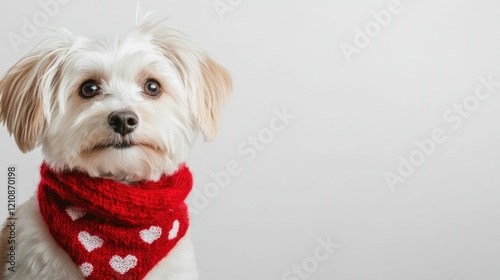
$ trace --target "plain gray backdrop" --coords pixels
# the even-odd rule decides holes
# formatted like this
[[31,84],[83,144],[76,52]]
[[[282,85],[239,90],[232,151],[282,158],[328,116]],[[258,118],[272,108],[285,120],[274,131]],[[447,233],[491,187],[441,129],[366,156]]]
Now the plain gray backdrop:
[[[192,217],[192,228],[201,275],[204,280],[307,279],[334,280],[500,280],[500,197],[499,180],[500,132],[500,87],[495,82],[500,80],[500,3],[492,0],[402,0],[397,3],[390,0],[312,0],[308,1],[182,0],[141,0],[143,11],[156,11],[154,18],[169,18],[169,23],[191,36],[233,75],[235,90],[229,105],[225,108],[218,138],[212,143],[198,142],[188,162],[195,176],[195,189],[188,202],[198,211]],[[135,25],[136,1],[67,0],[50,16],[37,1],[3,1],[0,10],[0,72],[4,73],[43,37],[43,26],[63,27],[78,35],[109,34],[127,31]],[[18,203],[27,200],[36,189],[42,157],[39,149],[27,154],[21,154],[3,126],[0,133],[0,218],[7,217],[7,166],[17,165]],[[22,34],[27,22],[41,24],[38,32]],[[336,244],[335,250],[319,251],[323,241],[328,239]],[[385,178],[389,172],[400,180],[392,188]],[[284,111],[291,117],[280,122],[274,119]],[[16,45],[11,42],[13,33],[25,39]],[[228,165],[238,172],[225,176]],[[441,143],[429,140],[437,132]],[[482,79],[493,81],[486,88]]]

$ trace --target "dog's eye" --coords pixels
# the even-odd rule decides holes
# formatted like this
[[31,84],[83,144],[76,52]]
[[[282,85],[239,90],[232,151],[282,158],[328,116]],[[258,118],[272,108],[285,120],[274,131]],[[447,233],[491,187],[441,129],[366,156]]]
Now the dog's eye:
[[158,97],[161,93],[161,87],[159,83],[156,80],[152,79],[148,79],[144,85],[144,92],[148,95],[152,97]]
[[91,98],[99,94],[100,90],[100,89],[96,82],[92,80],[90,80],[83,83],[80,92],[80,96],[84,98]]

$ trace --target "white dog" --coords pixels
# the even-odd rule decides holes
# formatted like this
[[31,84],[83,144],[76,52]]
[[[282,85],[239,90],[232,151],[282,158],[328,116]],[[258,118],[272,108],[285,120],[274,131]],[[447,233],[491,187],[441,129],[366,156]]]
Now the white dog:
[[[115,38],[96,38],[76,37],[64,29],[56,32],[13,66],[0,81],[0,119],[14,137],[21,151],[28,152],[41,145],[44,161],[38,194],[16,210],[16,260],[15,269],[8,270],[7,253],[12,245],[7,243],[8,226],[3,229],[0,261],[4,266],[0,279],[45,279],[49,280],[100,279],[134,279],[193,280],[198,279],[193,247],[189,237],[184,199],[190,188],[190,174],[184,164],[199,131],[207,141],[216,136],[221,108],[231,93],[231,79],[227,71],[199,49],[183,34],[158,22],[143,19],[133,31]],[[153,182],[182,181],[181,195],[165,192]],[[129,226],[134,229],[125,232],[126,240],[118,240],[104,231]],[[166,216],[155,225],[157,212]],[[140,249],[162,243],[159,249]],[[167,204],[172,215],[159,208]],[[177,196],[176,204],[170,200]],[[108,204],[117,202],[111,209]],[[176,183],[167,188],[177,188]],[[169,179],[180,175],[181,179]]]

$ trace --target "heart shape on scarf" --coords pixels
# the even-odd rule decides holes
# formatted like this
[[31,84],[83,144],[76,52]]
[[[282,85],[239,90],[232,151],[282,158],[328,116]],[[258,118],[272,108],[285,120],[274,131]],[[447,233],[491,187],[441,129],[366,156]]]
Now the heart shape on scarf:
[[148,229],[147,229],[140,231],[140,236],[143,241],[149,244],[151,244],[156,240],[160,238],[162,234],[162,230],[160,227],[154,226],[152,226]]
[[117,255],[116,255],[111,258],[109,265],[114,269],[114,270],[123,275],[124,274],[137,265],[137,259],[136,257],[132,255],[128,255],[124,258],[121,257]]
[[73,221],[75,221],[85,216],[86,212],[86,211],[78,207],[74,206],[68,206],[66,209],[67,214],[68,214]]
[[104,242],[105,241],[97,236],[93,236],[88,233],[88,232],[83,231],[78,234],[78,239],[88,252],[90,252],[102,246]]
[[171,240],[177,237],[177,236],[179,229],[179,225],[180,225],[178,220],[175,220],[171,229],[169,232],[168,239]]
[[88,277],[93,272],[93,268],[92,264],[88,263],[84,263],[79,267],[84,276],[84,277]]

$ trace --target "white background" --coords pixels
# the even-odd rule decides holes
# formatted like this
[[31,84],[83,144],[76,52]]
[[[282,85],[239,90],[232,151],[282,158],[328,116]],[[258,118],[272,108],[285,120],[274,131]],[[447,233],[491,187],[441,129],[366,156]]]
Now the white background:
[[[391,19],[349,63],[339,46],[343,42],[354,45],[355,28],[364,29],[373,19],[371,12],[386,9],[390,0],[229,1],[235,6],[220,17],[210,0],[141,0],[144,11],[156,10],[155,18],[170,18],[169,22],[192,37],[218,61],[232,71],[235,87],[233,98],[225,110],[219,136],[213,143],[198,143],[188,162],[195,176],[195,193],[202,193],[213,180],[209,173],[223,171],[229,161],[239,162],[241,170],[191,221],[202,280],[302,279],[285,272],[296,265],[306,272],[308,279],[329,280],[500,280],[500,196],[498,175],[500,148],[500,87],[477,107],[457,130],[442,118],[444,113],[474,94],[480,76],[500,81],[500,3],[492,0],[412,0],[401,0],[402,11]],[[48,25],[67,28],[75,34],[85,35],[124,32],[135,24],[136,1],[73,0],[60,6],[60,11],[48,20]],[[32,195],[38,182],[38,170],[42,157],[39,150],[26,154],[20,153],[5,128],[0,128],[0,217],[7,217],[6,201],[7,165],[18,166],[18,198],[21,203]],[[33,21],[33,16],[42,10],[37,1],[3,1],[0,7],[0,72],[4,73],[43,36],[41,31],[15,51],[8,38],[11,32],[22,36],[23,18]],[[399,155],[407,159],[418,148],[414,141],[431,137],[433,129],[443,129],[447,139],[404,181],[391,190],[384,176],[386,172],[398,173]],[[254,159],[238,150],[239,145],[249,148],[248,138],[267,132],[275,110],[285,109],[296,117],[281,131],[275,133]],[[317,263],[312,259],[319,240],[329,237],[340,246],[324,261]]]

